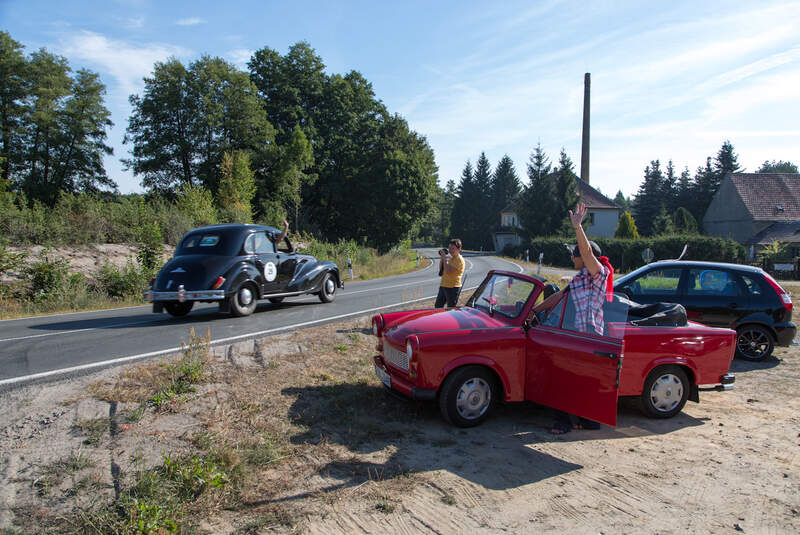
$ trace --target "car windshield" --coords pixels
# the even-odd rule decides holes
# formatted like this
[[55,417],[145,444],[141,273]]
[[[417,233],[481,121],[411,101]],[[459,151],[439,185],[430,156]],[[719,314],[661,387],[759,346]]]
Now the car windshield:
[[192,232],[186,235],[181,241],[175,253],[175,256],[204,254],[202,255],[213,255],[232,256],[236,254],[240,245],[239,233],[223,230],[212,230],[214,231],[196,232]]
[[525,304],[536,287],[532,282],[505,275],[495,274],[479,288],[477,292],[470,298],[468,305],[486,311],[491,314],[497,313],[510,318],[516,318],[521,314]]

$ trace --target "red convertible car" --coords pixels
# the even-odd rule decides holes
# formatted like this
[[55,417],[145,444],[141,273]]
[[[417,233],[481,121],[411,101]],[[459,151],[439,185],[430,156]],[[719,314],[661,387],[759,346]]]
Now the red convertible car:
[[633,308],[619,307],[618,298],[605,309],[605,334],[578,332],[572,328],[572,309],[568,293],[550,309],[534,314],[532,310],[546,295],[546,284],[535,276],[492,270],[465,305],[449,309],[404,311],[375,315],[372,320],[373,333],[378,337],[378,354],[374,358],[375,372],[385,386],[415,400],[437,400],[444,420],[462,428],[480,424],[500,400],[508,402],[530,401],[612,426],[616,425],[618,396],[639,396],[645,414],[655,418],[669,418],[680,412],[688,399],[699,403],[699,390],[727,390],[733,387],[734,378],[728,371],[735,349],[736,332],[685,321],[685,310],[682,321],[662,316],[657,322],[634,317]]

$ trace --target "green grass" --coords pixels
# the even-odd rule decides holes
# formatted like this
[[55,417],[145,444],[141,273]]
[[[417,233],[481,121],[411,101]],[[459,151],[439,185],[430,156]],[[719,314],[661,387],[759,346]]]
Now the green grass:
[[100,445],[103,436],[109,429],[109,422],[107,418],[100,418],[76,421],[75,426],[83,432],[87,437],[84,444],[96,447]]

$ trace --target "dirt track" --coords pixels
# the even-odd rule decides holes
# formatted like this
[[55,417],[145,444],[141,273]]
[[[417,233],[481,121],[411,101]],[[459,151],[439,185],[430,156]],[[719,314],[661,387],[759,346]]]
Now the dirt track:
[[[87,468],[95,492],[110,499],[114,493],[108,467],[116,462],[131,471],[133,455],[156,461],[163,452],[185,449],[190,432],[223,433],[239,425],[243,398],[261,409],[246,418],[263,417],[262,428],[284,431],[291,457],[256,473],[236,504],[195,511],[198,526],[212,533],[272,533],[276,532],[341,533],[800,533],[800,346],[777,349],[775,357],[759,365],[735,360],[736,388],[726,393],[701,392],[701,404],[688,403],[682,415],[666,421],[647,420],[629,400],[621,401],[618,427],[553,436],[547,432],[553,417],[548,409],[528,404],[502,405],[492,419],[478,428],[462,430],[444,425],[435,406],[401,401],[387,395],[371,373],[369,360],[375,340],[365,334],[366,320],[317,329],[313,336],[326,342],[317,344],[303,331],[219,355],[214,370],[215,384],[206,385],[174,410],[156,413],[148,410],[139,422],[112,428],[92,446],[86,446],[86,435],[75,423],[109,415],[109,404],[86,396],[86,384],[112,380],[120,370],[0,394],[3,412],[0,416],[0,528],[15,524],[28,533],[36,521],[19,524],[22,514],[52,518],[83,502],[74,493],[75,479],[42,493],[42,467],[77,450],[95,457],[94,468]],[[280,507],[282,522],[256,521],[259,515],[275,515]],[[120,415],[136,406],[122,403],[113,406]]]

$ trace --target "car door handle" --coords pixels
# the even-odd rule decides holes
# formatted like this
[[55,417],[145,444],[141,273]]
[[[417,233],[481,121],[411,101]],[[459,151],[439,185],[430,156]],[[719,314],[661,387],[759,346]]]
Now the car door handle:
[[594,355],[602,356],[607,358],[614,359],[618,358],[619,355],[614,353],[608,352],[594,351]]

